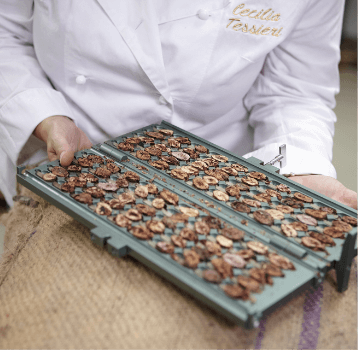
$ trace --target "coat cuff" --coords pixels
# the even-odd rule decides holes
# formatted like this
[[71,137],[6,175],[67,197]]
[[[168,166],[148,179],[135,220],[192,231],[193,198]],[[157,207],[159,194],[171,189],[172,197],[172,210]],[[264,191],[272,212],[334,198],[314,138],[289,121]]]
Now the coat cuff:
[[17,159],[23,147],[38,124],[48,117],[56,115],[62,115],[72,118],[72,113],[63,95],[56,90],[44,88],[38,89],[30,89],[22,92],[16,95],[7,102],[0,110],[0,146],[5,152],[11,160],[13,164],[16,164]]
[[[337,178],[337,174],[335,168],[329,160],[320,154],[301,149],[291,145],[286,144],[287,165],[280,169],[280,174],[288,174],[292,173],[297,175],[302,174],[309,174],[324,175]],[[252,156],[263,161],[265,163],[269,162],[279,154],[279,147],[281,144],[277,143],[273,143],[254,151],[243,155],[244,158],[248,158]],[[273,165],[279,168],[279,161]]]

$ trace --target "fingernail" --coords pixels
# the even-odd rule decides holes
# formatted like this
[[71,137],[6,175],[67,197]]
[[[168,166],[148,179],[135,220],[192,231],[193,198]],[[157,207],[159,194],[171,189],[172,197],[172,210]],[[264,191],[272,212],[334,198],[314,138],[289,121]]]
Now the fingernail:
[[62,158],[64,153],[66,152],[64,150],[60,155],[60,164],[62,162]]

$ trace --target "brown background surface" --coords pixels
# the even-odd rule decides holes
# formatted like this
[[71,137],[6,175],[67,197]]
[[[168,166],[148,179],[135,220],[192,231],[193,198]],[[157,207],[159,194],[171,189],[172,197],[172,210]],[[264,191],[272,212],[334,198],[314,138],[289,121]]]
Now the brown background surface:
[[[35,210],[17,203],[10,212],[1,216],[0,220],[6,226],[5,251],[0,264],[0,348],[238,348],[255,348],[297,349],[302,335],[304,316],[304,304],[308,291],[296,297],[269,316],[261,329],[247,330],[236,326],[198,302],[130,257],[118,259],[93,245],[89,238],[89,230],[56,208],[27,190],[22,189],[23,193],[39,201],[40,205]],[[356,260],[352,267],[349,290],[341,294],[335,291],[334,272],[329,273],[323,284],[323,295],[317,349],[355,349],[357,345],[357,272]]]

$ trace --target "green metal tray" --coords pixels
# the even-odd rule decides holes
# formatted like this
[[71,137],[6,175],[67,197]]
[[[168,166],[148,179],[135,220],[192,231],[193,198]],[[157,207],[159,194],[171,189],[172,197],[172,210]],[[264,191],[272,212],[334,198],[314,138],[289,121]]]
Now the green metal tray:
[[[143,241],[136,238],[125,228],[120,227],[112,221],[115,216],[129,209],[129,205],[120,210],[113,210],[110,216],[102,216],[94,212],[94,207],[101,199],[94,199],[92,205],[79,203],[68,193],[62,191],[52,183],[44,181],[38,174],[48,172],[51,167],[59,165],[58,160],[25,172],[23,167],[18,167],[18,181],[83,224],[90,228],[92,241],[99,246],[106,246],[110,253],[119,257],[129,254],[189,293],[201,302],[211,307],[231,320],[248,328],[258,326],[259,320],[284,302],[311,285],[315,286],[320,283],[329,269],[336,267],[339,287],[343,291],[348,281],[351,262],[356,253],[356,228],[347,234],[345,240],[336,240],[336,247],[328,248],[330,255],[317,253],[303,247],[296,242],[286,238],[272,228],[259,224],[249,216],[235,211],[223,202],[213,205],[205,206],[205,199],[216,203],[212,197],[195,189],[189,184],[179,181],[139,160],[127,152],[122,152],[112,147],[112,143],[128,136],[128,135],[74,154],[77,159],[92,154],[113,159],[115,164],[122,169],[121,173],[128,171],[136,172],[140,177],[139,184],[154,183],[159,190],[168,189],[179,196],[178,205],[167,205],[165,210],[156,210],[155,218],[161,219],[179,212],[179,207],[198,208],[199,214],[198,218],[190,217],[187,224],[178,222],[174,231],[167,227],[162,235],[156,235],[148,241]],[[209,283],[202,278],[202,272],[210,267],[210,261],[200,263],[195,270],[180,265],[169,256],[158,251],[154,245],[159,241],[169,241],[171,236],[186,225],[193,225],[195,219],[199,221],[209,215],[230,226],[235,227],[245,232],[243,243],[235,242],[233,248],[239,250],[245,248],[248,241],[258,241],[264,243],[272,253],[277,253],[290,259],[297,270],[284,270],[285,278],[273,277],[274,282],[272,286],[266,284],[260,293],[254,293],[251,300],[233,299],[226,295],[221,287],[233,281],[229,278],[223,279],[220,285]],[[275,173],[275,167],[262,167],[256,159],[245,160],[204,141],[169,124],[163,123],[159,127],[175,130],[178,135],[188,137],[193,141],[205,146],[215,152],[225,155],[246,166],[251,170],[262,171],[275,181],[287,184],[291,189],[295,189],[314,198],[315,203],[323,203],[337,209],[337,214],[355,216],[352,210],[300,186]],[[265,256],[258,256],[251,266],[247,265],[246,269],[233,269],[233,277],[247,274],[247,270],[268,261]],[[126,191],[134,191],[136,184],[130,183],[128,189],[119,188],[116,192],[108,192],[104,195],[106,200],[112,199]],[[115,180],[120,175],[112,174],[109,179],[100,179],[100,183]],[[159,126],[152,125],[130,134],[134,135]],[[212,229],[209,234],[214,238],[220,233],[220,229]],[[181,257],[184,249],[176,247],[174,253]],[[151,218],[144,215],[139,224],[143,224]],[[79,194],[84,190],[76,186],[74,194]],[[58,178],[57,182],[60,186],[66,179]],[[151,201],[155,195],[149,195],[144,201]],[[142,203],[143,199],[136,197],[136,203]],[[248,220],[248,225],[241,223],[243,219]],[[88,172],[83,168],[80,172]],[[73,176],[79,173],[69,173]],[[100,166],[95,164],[93,168]],[[188,242],[190,248],[192,244]]]
[[[323,272],[320,262],[325,261],[327,269],[336,268],[337,274],[338,290],[342,292],[347,289],[352,258],[357,255],[357,226],[353,228],[347,235],[344,241],[336,239],[336,247],[327,248],[330,255],[320,252],[315,252],[298,243],[298,239],[287,237],[280,233],[278,220],[272,228],[258,223],[249,215],[233,210],[230,205],[236,198],[231,198],[227,203],[217,200],[210,195],[211,188],[207,191],[198,190],[188,182],[177,180],[170,176],[170,169],[177,167],[172,165],[168,171],[155,169],[146,162],[135,157],[134,152],[126,152],[120,150],[113,145],[130,137],[145,136],[146,132],[156,131],[160,129],[169,129],[174,131],[173,137],[188,137],[192,145],[204,145],[209,151],[208,155],[200,155],[200,158],[205,158],[211,154],[219,154],[228,157],[228,163],[238,163],[247,167],[249,172],[256,171],[266,174],[272,185],[285,184],[292,190],[292,194],[298,192],[313,198],[313,204],[318,207],[325,206],[331,207],[337,211],[337,215],[328,215],[327,220],[332,220],[345,215],[357,217],[357,211],[330,198],[297,183],[279,174],[279,169],[270,165],[264,166],[262,161],[252,157],[248,159],[243,158],[169,123],[164,121],[160,124],[153,124],[126,134],[96,146],[100,150],[119,159],[124,156],[128,156],[133,161],[147,167],[150,175],[159,174],[165,179],[166,183],[173,186],[174,191],[178,190],[193,194],[197,197],[215,204],[220,209],[220,213],[228,217],[236,217],[238,221],[244,219],[249,221],[249,225],[253,225],[259,234],[263,234],[271,243],[303,259],[309,260],[310,265]],[[321,230],[330,223],[318,221]],[[229,182],[234,184],[238,182],[234,177],[229,177]],[[269,205],[262,202],[262,209],[270,209]],[[264,183],[259,182],[261,188],[271,188]],[[222,189],[227,187],[228,183],[218,183]],[[138,145],[135,150],[144,148],[150,145]],[[311,204],[305,204],[304,209],[311,208]],[[299,232],[299,238],[305,236],[304,232]],[[281,193],[283,200],[287,197],[286,193]],[[277,200],[273,197],[272,202],[277,205]],[[199,172],[199,176],[203,176],[205,172]],[[295,214],[303,213],[295,209]],[[246,173],[239,173],[240,178]],[[221,162],[218,167],[225,166]],[[314,227],[309,227],[309,230],[314,230]],[[151,160],[157,160],[153,156]],[[183,163],[179,165],[187,165]],[[288,221],[292,221],[291,217]]]

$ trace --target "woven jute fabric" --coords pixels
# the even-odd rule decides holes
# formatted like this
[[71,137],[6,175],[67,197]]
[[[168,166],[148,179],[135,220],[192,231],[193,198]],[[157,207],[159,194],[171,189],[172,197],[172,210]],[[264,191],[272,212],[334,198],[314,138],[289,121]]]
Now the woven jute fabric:
[[353,349],[357,347],[357,274],[356,261],[352,267],[349,290],[341,294],[336,291],[334,272],[330,273],[319,288],[305,291],[277,309],[268,317],[260,322],[259,329],[246,330],[233,324],[159,276],[143,265],[130,257],[118,258],[112,257],[106,250],[98,248],[91,242],[88,229],[55,207],[22,187],[21,193],[39,201],[39,206],[33,209],[17,202],[11,212],[1,215],[0,220],[6,227],[5,252],[0,263],[0,348],[12,349],[17,348],[232,348],[240,349],[255,348],[295,349],[300,348]]

